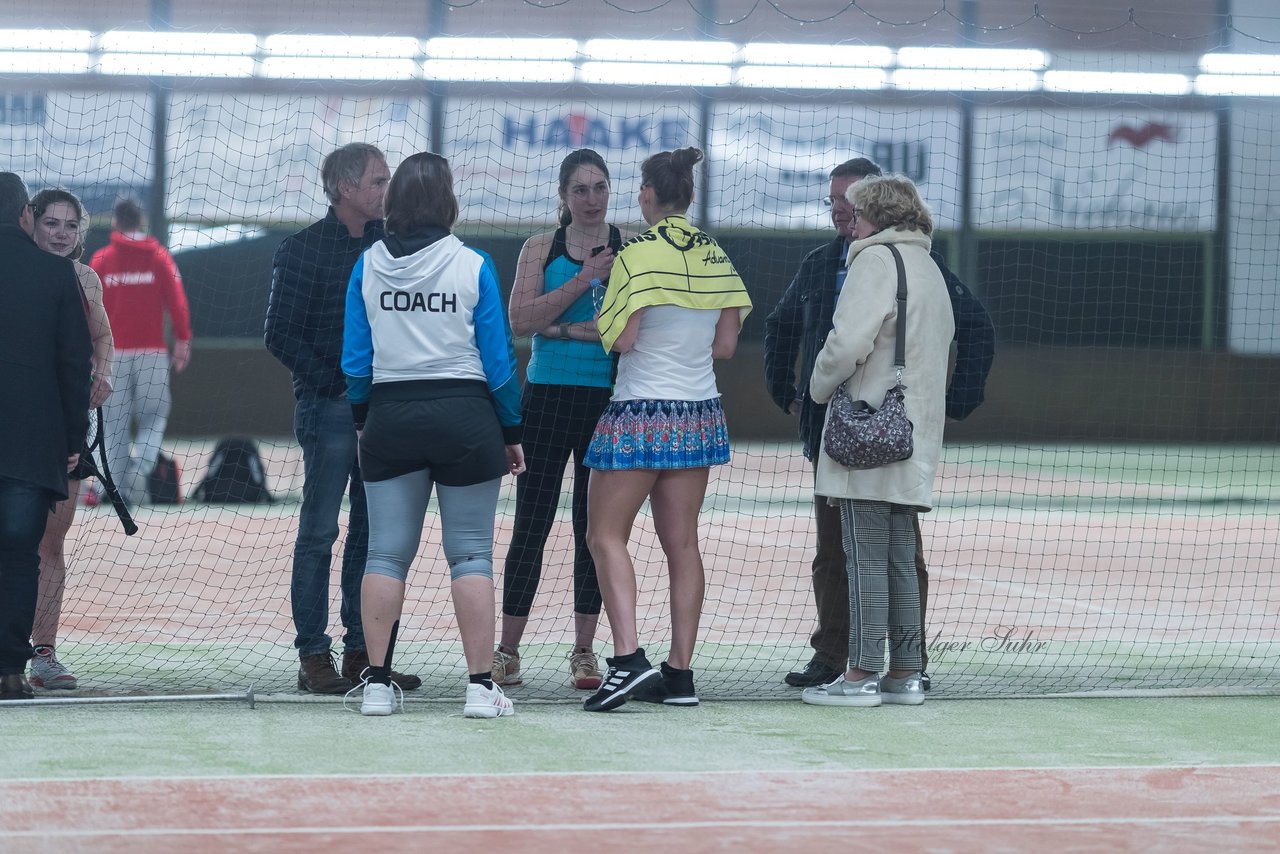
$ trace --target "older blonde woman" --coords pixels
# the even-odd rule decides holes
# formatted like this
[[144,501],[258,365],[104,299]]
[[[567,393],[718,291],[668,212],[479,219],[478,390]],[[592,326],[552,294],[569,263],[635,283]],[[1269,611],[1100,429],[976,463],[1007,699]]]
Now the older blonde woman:
[[[843,381],[851,397],[879,405],[886,391],[894,385],[898,271],[890,245],[901,254],[907,283],[904,384],[907,414],[914,426],[914,453],[908,459],[872,469],[856,470],[843,467],[822,451],[817,467],[816,492],[840,507],[849,582],[850,629],[848,670],[830,683],[804,690],[803,702],[821,705],[877,706],[883,703],[922,704],[919,593],[914,562],[916,513],[929,511],[942,440],[949,350],[955,323],[944,279],[929,255],[933,222],[913,183],[901,175],[862,178],[847,191],[855,219],[853,240],[848,253],[848,276],[835,308],[833,328],[817,358],[810,385],[811,398],[825,404]],[[891,668],[882,679],[887,652]]]

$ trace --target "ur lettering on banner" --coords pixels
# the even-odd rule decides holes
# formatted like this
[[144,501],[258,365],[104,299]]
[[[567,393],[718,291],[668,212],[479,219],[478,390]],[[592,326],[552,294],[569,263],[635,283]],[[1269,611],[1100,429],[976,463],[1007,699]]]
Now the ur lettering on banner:
[[875,108],[827,104],[763,105],[726,103],[715,106],[710,139],[711,196],[710,217],[717,227],[822,230],[830,227],[829,213],[819,200],[828,193],[830,169],[847,160],[862,156],[876,162],[884,171],[904,173],[917,183],[940,228],[952,228],[958,223],[959,202],[960,112],[950,109]]
[[609,166],[612,189],[610,220],[616,223],[641,223],[637,200],[640,166],[646,158],[658,152],[696,144],[699,137],[696,106],[691,104],[626,101],[571,103],[528,99],[515,101],[479,101],[456,105],[446,116],[446,153],[454,172],[463,219],[524,231],[549,227],[556,223],[558,166],[565,155],[579,148],[595,149]]
[[1214,228],[1217,133],[1215,116],[1210,112],[1133,113],[1092,110],[979,110],[975,117],[975,224],[978,228],[1072,230],[1112,229],[1163,232],[1208,232]]

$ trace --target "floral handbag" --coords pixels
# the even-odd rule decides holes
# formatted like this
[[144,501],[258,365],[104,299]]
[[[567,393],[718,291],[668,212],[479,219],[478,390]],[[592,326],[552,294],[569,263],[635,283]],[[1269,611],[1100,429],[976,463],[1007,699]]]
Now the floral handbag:
[[898,276],[895,354],[896,384],[886,392],[881,407],[876,408],[862,400],[854,401],[849,394],[844,383],[839,386],[828,405],[828,415],[823,437],[824,452],[842,466],[853,469],[870,469],[911,458],[913,451],[913,426],[906,413],[902,375],[905,363],[906,305],[907,292],[905,271],[901,255],[895,246],[887,245],[896,262]]

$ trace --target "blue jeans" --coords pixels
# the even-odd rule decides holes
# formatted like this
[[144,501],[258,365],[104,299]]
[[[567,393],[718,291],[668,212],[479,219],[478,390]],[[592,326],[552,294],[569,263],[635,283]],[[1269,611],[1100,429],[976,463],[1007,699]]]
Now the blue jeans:
[[329,609],[329,584],[333,547],[339,532],[338,520],[343,496],[349,489],[350,513],[341,569],[341,622],[345,629],[344,648],[347,653],[365,649],[360,607],[360,592],[368,548],[368,510],[357,458],[357,442],[350,404],[345,400],[303,398],[296,403],[294,421],[295,435],[304,453],[303,501],[294,553],[291,590],[292,614],[297,634],[295,641],[300,656],[327,654],[333,641],[327,632]]
[[39,570],[38,546],[43,536],[54,497],[49,491],[30,483],[0,477],[0,675],[22,674],[32,653],[30,639],[36,607]]

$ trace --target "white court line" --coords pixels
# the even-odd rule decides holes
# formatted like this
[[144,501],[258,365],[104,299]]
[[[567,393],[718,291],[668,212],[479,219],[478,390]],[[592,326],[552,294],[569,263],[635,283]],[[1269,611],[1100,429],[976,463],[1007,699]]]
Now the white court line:
[[954,574],[947,577],[973,582],[991,587],[1007,594],[1011,593],[1020,598],[1033,598],[1043,602],[1051,602],[1066,606],[1070,610],[1088,612],[1108,616],[1128,616],[1130,612],[1121,612],[1093,605],[1084,600],[1070,599],[1054,596],[1044,596],[1035,591],[1034,586],[1023,582],[996,581],[970,575]]
[[216,828],[146,828],[107,830],[60,830],[49,828],[25,831],[5,830],[5,838],[77,838],[183,836],[197,837],[239,835],[256,836],[279,835],[298,836],[371,834],[509,832],[568,832],[698,830],[714,830],[748,828],[762,830],[793,830],[798,828],[846,829],[869,828],[942,828],[1079,827],[1128,825],[1151,826],[1267,824],[1280,823],[1280,815],[1262,816],[1207,816],[1062,818],[1016,819],[871,819],[766,821],[733,819],[697,822],[558,823],[540,824],[518,823],[456,825],[368,826],[361,827],[343,826],[307,828],[289,827]]
[[1280,764],[1269,762],[1247,763],[1183,763],[1133,765],[984,766],[976,767],[935,766],[931,767],[846,769],[773,769],[769,768],[717,769],[694,771],[622,772],[616,770],[491,772],[487,773],[433,772],[388,774],[375,772],[310,774],[302,773],[193,775],[166,775],[0,778],[0,788],[8,784],[120,782],[235,781],[281,780],[290,781],[357,780],[404,781],[444,779],[542,778],[561,777],[607,777],[615,779],[680,780],[702,777],[761,775],[809,776],[827,779],[835,775],[855,776],[913,774],[968,774],[973,773],[1119,771],[1143,772],[1176,770],[1199,771],[1246,769],[1280,769]]

